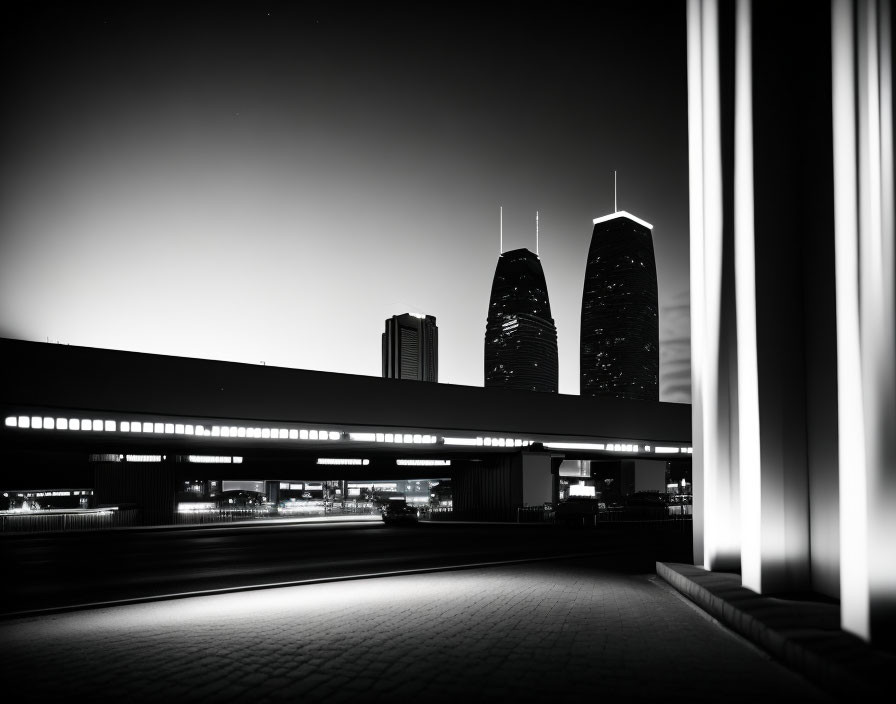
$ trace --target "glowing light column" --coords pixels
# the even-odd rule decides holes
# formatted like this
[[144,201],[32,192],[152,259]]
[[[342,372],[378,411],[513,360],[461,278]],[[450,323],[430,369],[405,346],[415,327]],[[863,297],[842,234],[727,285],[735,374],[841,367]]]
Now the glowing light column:
[[894,260],[892,84],[891,20],[889,2],[833,0],[832,11],[836,282],[841,521],[841,627],[877,644],[882,640],[892,645],[896,629],[896,549],[892,540],[896,530],[896,443],[891,432],[896,415],[896,365],[894,358]]
[[739,471],[741,506],[741,571],[743,586],[762,592],[762,555],[763,497],[759,399],[759,382],[757,334],[753,167],[752,80],[752,52],[751,9],[749,0],[739,0],[736,13],[735,64],[735,154],[734,160],[735,224],[735,280],[737,320]]
[[739,512],[737,468],[730,455],[730,428],[728,388],[719,384],[722,358],[722,315],[722,299],[722,288],[731,285],[723,276],[722,162],[719,57],[718,9],[715,0],[689,0],[687,6],[689,138],[691,303],[692,337],[692,381],[694,529],[695,562],[713,571],[739,567]]

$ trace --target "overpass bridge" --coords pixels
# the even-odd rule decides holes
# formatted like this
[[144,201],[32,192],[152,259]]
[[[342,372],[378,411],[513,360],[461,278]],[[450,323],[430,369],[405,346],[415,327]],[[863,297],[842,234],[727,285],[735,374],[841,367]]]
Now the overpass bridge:
[[178,357],[0,338],[0,352],[5,360],[0,388],[2,488],[72,485],[75,478],[94,486],[99,503],[116,503],[140,496],[149,523],[169,522],[176,477],[195,463],[213,464],[215,475],[223,479],[262,476],[273,479],[338,477],[342,479],[450,477],[455,485],[455,508],[487,518],[504,518],[517,506],[555,500],[557,470],[564,459],[649,462],[690,459],[691,422],[690,405],[480,388]]

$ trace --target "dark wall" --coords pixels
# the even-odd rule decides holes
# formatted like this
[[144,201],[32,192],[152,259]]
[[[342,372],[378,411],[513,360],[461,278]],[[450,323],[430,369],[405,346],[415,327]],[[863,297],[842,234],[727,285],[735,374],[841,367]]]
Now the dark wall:
[[[754,93],[754,168],[758,352],[763,465],[781,467],[780,483],[764,483],[762,501],[784,503],[793,519],[785,531],[789,540],[803,540],[802,522],[808,519],[812,543],[805,546],[806,554],[814,554],[811,580],[816,590],[837,597],[840,581],[835,569],[839,543],[838,506],[837,383],[834,256],[833,165],[830,26],[830,6],[809,5],[783,10],[765,3],[754,3],[753,89]],[[795,563],[791,569],[795,574],[805,568]],[[775,494],[766,495],[765,485]]]
[[48,451],[40,449],[28,449],[10,450],[5,448],[0,455],[0,471],[1,489],[6,490],[56,489],[72,488],[76,489],[93,487],[94,478],[92,465],[88,461],[88,452]]
[[[799,159],[802,169],[797,185],[802,219],[799,231],[803,254],[802,284],[805,381],[806,439],[809,487],[812,586],[814,590],[832,597],[839,597],[840,577],[838,568],[840,537],[839,508],[839,463],[836,317],[833,313],[836,309],[833,194],[832,93],[828,70],[831,65],[830,15],[822,5],[803,18],[809,31],[803,32],[800,75],[802,85],[800,110],[793,119],[799,136]],[[810,113],[814,116],[811,120],[801,118]]]
[[455,518],[470,520],[517,521],[516,508],[522,505],[522,456],[518,453],[514,455],[505,455],[480,462],[460,462],[454,469],[452,477],[453,485],[453,508]]
[[168,460],[160,463],[123,462],[115,463],[95,463],[94,499],[97,506],[110,505],[135,504],[140,510],[140,525],[167,525],[171,523],[175,514],[175,468],[172,457]]

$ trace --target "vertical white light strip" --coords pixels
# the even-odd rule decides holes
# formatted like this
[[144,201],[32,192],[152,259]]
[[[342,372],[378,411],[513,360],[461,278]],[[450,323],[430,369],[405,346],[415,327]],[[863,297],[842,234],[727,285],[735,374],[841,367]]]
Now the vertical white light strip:
[[735,67],[734,239],[736,305],[738,410],[741,543],[741,573],[743,586],[762,593],[762,503],[756,312],[752,97],[752,36],[750,0],[738,0],[736,12]]
[[[892,19],[890,2],[885,1],[880,4],[880,45],[879,49],[880,61],[880,117],[881,135],[880,139],[881,179],[881,224],[883,247],[883,263],[893,263],[896,259],[896,204],[894,204],[894,194],[896,187],[894,168],[893,107],[893,80]],[[884,301],[896,302],[896,273],[891,266],[885,271],[884,292]],[[893,317],[890,323],[896,333],[896,326],[892,326]]]
[[842,628],[865,639],[869,638],[869,606],[867,584],[867,550],[865,453],[859,311],[858,232],[854,50],[852,4],[849,0],[832,0],[832,93],[834,165],[834,196],[838,398],[840,517],[840,594]]
[[[880,3],[880,32],[879,63],[880,67],[881,183],[881,223],[883,247],[885,312],[889,337],[882,347],[891,351],[885,359],[888,366],[887,401],[882,418],[892,429],[896,415],[896,362],[892,352],[896,347],[896,240],[896,205],[893,200],[896,189],[896,168],[894,162],[893,67],[892,31],[893,23],[891,2],[885,0]],[[893,591],[896,584],[896,545],[890,536],[896,535],[896,482],[896,441],[891,432],[885,435],[885,455],[871,484],[875,533],[875,541],[870,547],[874,568],[870,576],[871,598],[875,603],[880,596],[889,606],[889,621],[882,626],[893,630]]]
[[703,224],[703,120],[701,0],[687,0],[688,102],[690,261],[692,428],[692,444],[694,448],[692,467],[694,562],[705,567],[704,532],[705,523],[704,444],[704,404],[703,363],[704,331]]
[[860,205],[859,213],[861,334],[866,450],[866,486],[869,634],[873,643],[878,633],[894,629],[893,593],[896,582],[896,550],[893,545],[893,502],[896,495],[892,486],[896,455],[892,434],[896,413],[896,360],[894,356],[893,244],[892,103],[891,81],[890,22],[888,1],[868,1],[860,4],[858,40],[860,169],[859,183]]
[[[704,0],[702,16],[703,52],[702,61],[703,115],[703,257],[700,263],[703,276],[703,344],[704,358],[702,366],[704,381],[703,397],[704,495],[704,566],[710,570],[714,569],[718,552],[719,511],[718,500],[719,459],[717,429],[718,405],[719,308],[721,296],[721,278],[714,275],[714,269],[720,272],[721,266],[714,261],[721,258],[722,221],[720,212],[722,200],[720,150],[720,127],[718,61],[718,26],[717,7],[714,0]],[[713,249],[719,249],[718,257],[713,256]]]
[[717,0],[704,0],[702,16],[703,172],[703,269],[704,283],[703,357],[702,370],[703,375],[704,517],[704,565],[710,570],[729,567],[737,549],[730,500],[730,463],[720,431],[720,415],[726,408],[720,393],[719,365],[721,349],[721,311],[723,276],[723,172],[721,150],[721,104],[719,50],[719,24]]

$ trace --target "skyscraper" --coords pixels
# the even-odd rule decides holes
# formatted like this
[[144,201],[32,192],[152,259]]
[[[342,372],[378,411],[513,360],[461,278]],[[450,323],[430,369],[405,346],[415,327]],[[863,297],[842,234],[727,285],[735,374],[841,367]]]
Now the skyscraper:
[[581,318],[580,356],[580,395],[607,396],[658,401],[659,351],[658,301],[656,269],[650,224],[624,211],[595,219],[585,274]]
[[556,328],[551,313],[544,273],[539,258],[527,249],[523,248],[501,253],[496,267],[488,310],[485,340],[484,369],[484,386],[557,393],[558,388],[558,356]]
[[385,321],[385,331],[382,336],[382,370],[384,378],[396,378],[438,382],[438,330],[435,316],[420,316],[407,314],[397,315]]

